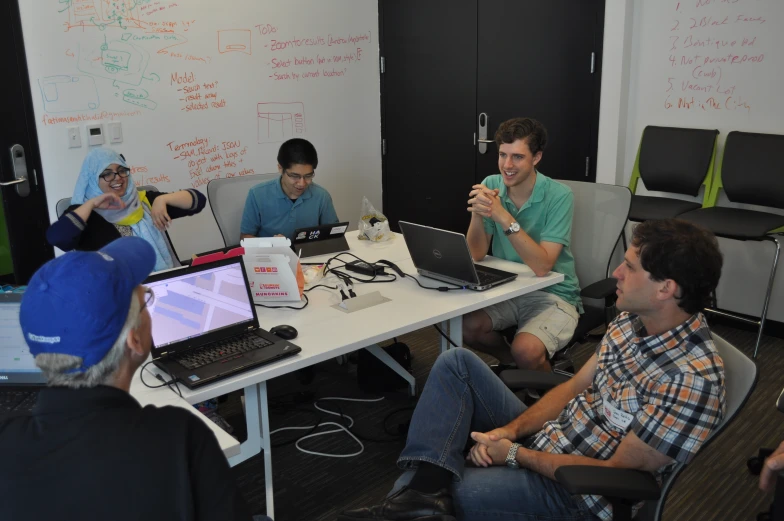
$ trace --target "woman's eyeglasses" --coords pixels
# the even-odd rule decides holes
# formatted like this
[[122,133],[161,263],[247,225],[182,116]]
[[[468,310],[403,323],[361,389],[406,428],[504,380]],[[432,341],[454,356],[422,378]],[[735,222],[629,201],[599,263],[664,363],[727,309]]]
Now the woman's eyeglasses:
[[108,183],[114,181],[118,175],[122,178],[126,178],[130,175],[130,171],[128,168],[120,167],[116,172],[108,169],[103,171],[99,176],[99,178]]

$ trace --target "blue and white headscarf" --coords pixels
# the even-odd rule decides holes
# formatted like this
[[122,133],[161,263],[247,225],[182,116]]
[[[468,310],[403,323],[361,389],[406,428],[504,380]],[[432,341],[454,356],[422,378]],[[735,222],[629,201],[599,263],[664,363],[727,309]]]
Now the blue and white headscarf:
[[[156,252],[156,258],[155,271],[166,269],[174,267],[174,262],[165,237],[162,232],[155,227],[149,206],[141,201],[136,188],[131,177],[129,175],[125,192],[121,197],[126,207],[119,209],[98,209],[94,210],[109,222],[115,224],[129,217],[141,207],[143,211],[142,218],[137,222],[130,225],[133,234],[144,239],[153,246]],[[97,148],[90,151],[84,160],[81,169],[70,204],[81,204],[104,193],[99,186],[99,176],[110,164],[118,164],[128,169],[126,162],[121,155],[111,149],[103,148]]]

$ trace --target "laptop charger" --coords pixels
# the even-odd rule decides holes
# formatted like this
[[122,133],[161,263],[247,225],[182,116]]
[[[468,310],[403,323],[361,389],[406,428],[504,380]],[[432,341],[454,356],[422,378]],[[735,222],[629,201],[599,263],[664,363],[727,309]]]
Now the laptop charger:
[[378,266],[362,261],[356,260],[348,263],[344,266],[347,270],[356,272],[364,275],[371,276],[381,275],[385,274],[385,270],[382,266]]

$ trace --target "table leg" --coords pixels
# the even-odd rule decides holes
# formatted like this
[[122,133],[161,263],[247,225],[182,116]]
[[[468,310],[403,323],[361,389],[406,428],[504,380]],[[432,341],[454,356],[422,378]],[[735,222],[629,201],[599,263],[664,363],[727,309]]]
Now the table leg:
[[258,384],[259,392],[259,399],[261,406],[261,443],[264,453],[266,500],[267,516],[274,519],[274,507],[273,484],[271,453],[271,445],[269,415],[267,397],[266,381]]
[[244,388],[245,404],[245,412],[247,431],[247,441],[241,444],[239,454],[228,459],[230,466],[234,466],[264,451],[265,478],[267,513],[268,517],[274,517],[274,506],[272,476],[271,447],[266,382],[262,382]]
[[390,355],[382,348],[375,344],[370,346],[366,347],[368,351],[406,380],[409,384],[411,397],[416,395],[416,382],[414,376],[411,374],[404,368]]
[[[442,353],[449,349],[450,345],[448,341],[444,336],[439,334],[440,344],[440,349]],[[440,329],[445,335],[449,335],[449,321],[444,321],[440,323]]]
[[453,342],[459,347],[463,347],[462,326],[462,316],[460,315],[450,319],[449,335]]

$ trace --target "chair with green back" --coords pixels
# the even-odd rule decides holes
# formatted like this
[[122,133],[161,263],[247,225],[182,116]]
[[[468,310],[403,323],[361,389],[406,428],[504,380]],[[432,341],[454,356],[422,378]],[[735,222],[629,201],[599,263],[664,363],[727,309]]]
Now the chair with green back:
[[771,241],[776,246],[762,309],[759,319],[749,319],[741,315],[713,310],[709,311],[758,325],[758,333],[754,351],[756,357],[764,326],[775,277],[780,251],[780,243],[777,235],[784,234],[784,215],[757,210],[716,206],[719,192],[723,190],[729,202],[784,209],[784,164],[781,160],[781,152],[784,148],[784,135],[765,134],[733,131],[728,134],[705,207],[683,214],[678,217],[710,230],[717,236],[740,241]]
[[629,186],[633,194],[629,220],[637,222],[675,217],[683,213],[700,208],[703,203],[667,197],[635,195],[638,183],[641,179],[647,190],[697,197],[701,186],[705,186],[705,197],[709,192],[713,172],[716,143],[719,131],[715,129],[701,129],[647,126],[643,132]]

